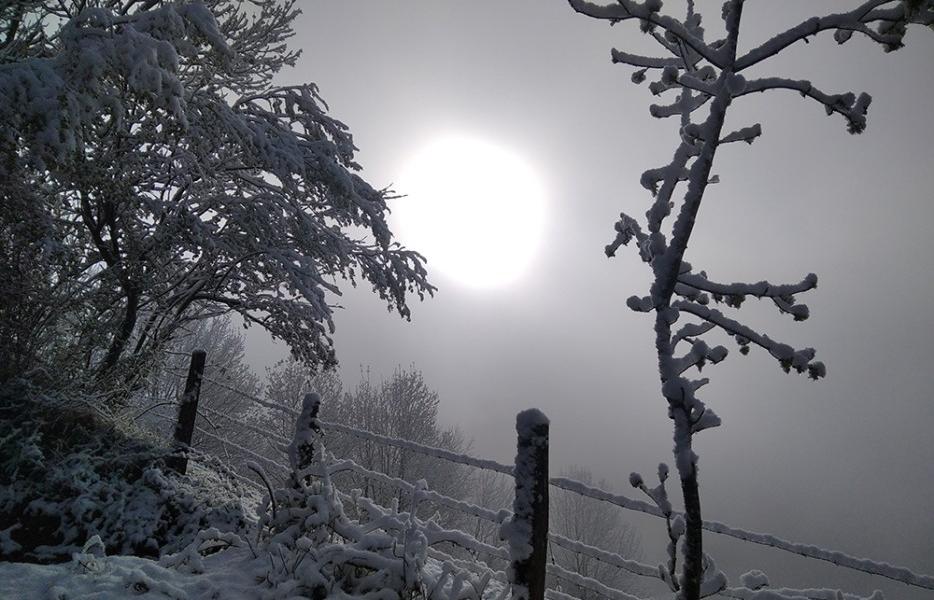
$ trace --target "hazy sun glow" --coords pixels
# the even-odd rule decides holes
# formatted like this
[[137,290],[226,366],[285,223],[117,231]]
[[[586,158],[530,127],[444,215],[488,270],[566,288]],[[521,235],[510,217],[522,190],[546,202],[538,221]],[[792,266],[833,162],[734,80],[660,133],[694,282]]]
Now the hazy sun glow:
[[465,285],[488,288],[508,284],[527,271],[540,245],[544,229],[546,205],[543,185],[537,173],[520,157],[501,146],[471,137],[451,135],[438,139],[419,150],[405,165],[395,191],[407,196],[393,202],[394,231],[405,245],[422,253],[428,260],[429,272],[439,272]]

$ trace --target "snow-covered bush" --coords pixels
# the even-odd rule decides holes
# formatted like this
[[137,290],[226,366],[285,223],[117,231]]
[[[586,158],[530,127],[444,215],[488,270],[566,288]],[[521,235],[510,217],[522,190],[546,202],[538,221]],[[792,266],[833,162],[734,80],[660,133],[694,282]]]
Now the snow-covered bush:
[[76,403],[71,404],[41,395],[23,384],[8,385],[0,390],[0,560],[52,562],[67,560],[92,536],[99,535],[108,553],[153,556],[177,551],[189,544],[202,528],[214,527],[226,532],[245,528],[248,517],[238,497],[241,492],[213,473],[211,478],[181,477],[163,470],[162,461],[168,450],[126,435],[117,424]]
[[[275,487],[257,464],[249,465],[266,483],[267,492],[257,515],[247,512],[234,497],[257,498],[254,488],[244,489],[224,480],[224,466],[204,455],[192,464],[194,475],[180,478],[159,468],[166,449],[141,440],[141,432],[125,432],[111,420],[89,411],[95,402],[57,400],[36,393],[25,385],[0,387],[0,547],[0,577],[18,573],[31,578],[30,589],[48,589],[54,598],[121,597],[155,591],[177,599],[240,597],[267,600],[339,596],[386,599],[476,600],[505,597],[509,590],[488,567],[467,554],[457,559],[438,549],[448,543],[471,549],[491,548],[461,531],[450,530],[415,515],[429,496],[423,479],[405,494],[406,511],[380,505],[355,490],[345,494],[334,485],[330,474],[341,469],[321,443],[320,431],[308,395],[289,455],[293,470],[286,484]],[[5,561],[70,562],[57,568],[28,568]],[[121,556],[128,554],[157,558],[158,562]],[[351,507],[358,518],[350,517],[344,506]]]
[[317,598],[329,597],[337,590],[351,594],[381,593],[381,597],[407,598],[420,594],[419,566],[424,566],[426,546],[424,540],[398,551],[399,539],[383,531],[364,531],[347,517],[322,459],[324,451],[317,416],[320,399],[314,394],[306,397],[298,420],[289,453],[292,475],[288,484],[275,490],[266,498],[258,525],[261,544],[258,552],[280,560],[271,560],[263,581],[275,591],[272,598],[287,598],[299,595]]
[[[244,539],[253,557],[248,568],[264,592],[258,595],[266,600],[302,597],[317,599],[333,596],[376,597],[386,600],[420,598],[443,600],[458,598],[481,598],[484,591],[504,590],[502,586],[489,586],[491,573],[480,562],[474,566],[487,575],[479,575],[451,562],[430,558],[430,545],[469,537],[466,533],[446,530],[436,524],[416,517],[418,507],[425,495],[426,484],[423,480],[411,490],[408,512],[398,510],[398,503],[391,507],[381,506],[356,490],[349,494],[340,492],[330,476],[329,460],[333,458],[324,447],[317,419],[318,395],[311,394],[306,397],[289,452],[292,474],[286,485],[273,489],[264,475],[271,494],[266,496],[255,533],[256,544]],[[198,549],[203,543],[198,539],[181,554],[164,557],[163,564],[199,564]],[[345,505],[354,509],[360,518],[348,517]],[[252,468],[262,475],[260,467],[254,464]]]

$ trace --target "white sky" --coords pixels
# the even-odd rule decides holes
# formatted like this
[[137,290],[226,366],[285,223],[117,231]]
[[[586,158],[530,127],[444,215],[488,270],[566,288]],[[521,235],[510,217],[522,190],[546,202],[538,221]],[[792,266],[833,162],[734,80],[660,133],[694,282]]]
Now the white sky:
[[[413,308],[413,322],[402,322],[365,289],[348,292],[337,320],[338,355],[350,386],[363,364],[382,374],[414,363],[441,395],[443,417],[474,439],[473,454],[507,460],[514,454],[514,414],[529,405],[541,408],[552,420],[552,456],[557,465],[579,463],[622,486],[632,469],[651,475],[658,460],[670,461],[670,423],[658,387],[650,319],[625,308],[626,296],[646,293],[649,273],[628,248],[611,261],[602,254],[619,211],[642,216],[650,198],[638,184],[641,171],[667,163],[676,145],[674,122],[652,120],[646,108],[653,99],[646,87],[629,83],[630,69],[609,63],[609,48],[651,49],[634,25],[615,27],[577,15],[561,0],[457,1],[307,1],[294,43],[305,51],[299,66],[285,78],[317,82],[334,115],[351,126],[367,180],[379,187],[396,182],[407,158],[438,134],[452,129],[505,145],[543,174],[551,210],[543,249],[525,278],[507,289],[476,291],[436,275],[437,297]],[[818,383],[785,374],[761,351],[742,358],[733,346],[725,364],[708,369],[713,382],[700,396],[723,417],[724,427],[700,434],[699,444],[704,517],[934,572],[934,404],[931,397],[934,332],[932,248],[934,171],[931,160],[934,132],[934,31],[911,31],[906,49],[890,54],[859,38],[840,48],[827,37],[794,48],[758,72],[811,79],[826,92],[868,91],[874,98],[865,135],[850,136],[841,117],[826,117],[821,106],[790,93],[743,98],[731,111],[730,126],[763,123],[764,135],[751,147],[739,143],[722,149],[714,168],[722,180],[706,197],[687,259],[717,280],[796,281],[811,270],[820,276],[820,288],[803,298],[812,308],[812,319],[796,325],[763,306],[742,309],[744,322],[797,346],[813,345],[828,367],[828,379]],[[761,567],[779,583],[845,585],[858,592],[884,584],[771,552],[722,543],[707,537],[732,574]],[[748,1],[742,43],[748,46],[809,15],[834,11],[850,1]],[[254,363],[267,364],[275,356],[257,336],[250,343]],[[655,522],[643,534],[652,561],[664,533]],[[698,2],[710,28],[719,27],[719,2]],[[902,587],[889,587],[891,598],[925,598]]]

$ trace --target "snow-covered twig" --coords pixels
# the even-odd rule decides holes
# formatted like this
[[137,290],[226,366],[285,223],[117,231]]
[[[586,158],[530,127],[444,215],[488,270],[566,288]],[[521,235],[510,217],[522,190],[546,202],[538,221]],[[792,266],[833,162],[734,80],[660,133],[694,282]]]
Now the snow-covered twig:
[[806,373],[812,380],[826,376],[826,368],[822,362],[814,360],[815,352],[811,347],[797,350],[786,344],[772,340],[769,336],[761,334],[742,324],[726,316],[719,311],[696,303],[678,300],[671,303],[672,308],[692,314],[719,327],[732,336],[736,337],[743,346],[751,342],[765,349],[777,360],[786,372],[792,369],[799,373]]

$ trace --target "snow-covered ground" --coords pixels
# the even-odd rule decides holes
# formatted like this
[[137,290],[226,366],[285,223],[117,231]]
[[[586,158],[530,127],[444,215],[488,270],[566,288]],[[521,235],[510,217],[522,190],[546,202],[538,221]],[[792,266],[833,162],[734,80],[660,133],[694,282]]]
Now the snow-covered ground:
[[0,562],[0,598],[7,600],[75,600],[170,599],[174,600],[245,599],[263,598],[263,588],[257,584],[256,576],[261,576],[249,561],[253,557],[228,552],[206,559],[206,573],[194,574],[161,565],[157,561],[129,556],[119,556],[74,560],[69,563],[50,565]]
[[[275,584],[271,575],[280,565],[270,563],[269,555],[254,557],[250,548],[233,548],[190,562],[191,554],[181,553],[158,560],[127,556],[98,556],[93,550],[75,554],[71,562],[52,565],[0,562],[0,600],[122,600],[126,599],[195,600],[281,600],[304,598],[318,598],[321,594],[293,582],[289,585]],[[427,559],[421,571],[425,581],[445,581],[446,568],[436,560]],[[503,583],[491,580],[482,597],[497,598],[503,594]],[[397,590],[387,587],[378,593],[378,597],[397,598]],[[451,583],[440,585],[449,593]],[[325,591],[320,591],[330,596],[334,590]]]

